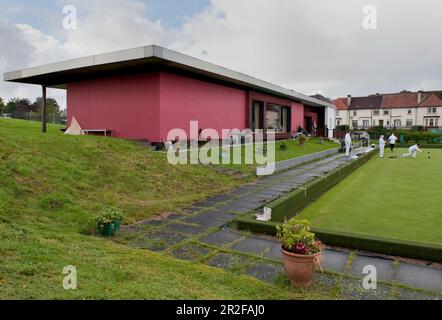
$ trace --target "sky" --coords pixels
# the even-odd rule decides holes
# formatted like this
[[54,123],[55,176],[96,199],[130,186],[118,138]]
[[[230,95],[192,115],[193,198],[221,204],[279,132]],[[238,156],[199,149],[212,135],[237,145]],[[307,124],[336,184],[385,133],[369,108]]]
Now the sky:
[[[413,90],[442,90],[442,1],[436,0],[199,0],[0,0],[0,73],[42,64],[95,54],[154,44],[160,45],[307,94],[319,93],[331,98]],[[6,100],[12,97],[28,97],[33,99],[41,94],[38,86],[6,83],[0,79],[0,97]],[[66,17],[63,8],[68,5],[75,7],[77,14],[77,29],[65,29],[62,24]],[[49,90],[49,96],[56,98],[63,107],[66,103],[66,93],[62,90]]]

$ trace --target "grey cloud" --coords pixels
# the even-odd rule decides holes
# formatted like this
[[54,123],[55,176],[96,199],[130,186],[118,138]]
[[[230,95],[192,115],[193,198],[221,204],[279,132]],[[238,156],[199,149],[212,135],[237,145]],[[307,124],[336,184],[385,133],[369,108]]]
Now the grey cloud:
[[[379,92],[391,92],[407,89],[441,89],[442,51],[442,3],[437,0],[370,0],[341,0],[337,1],[323,0],[212,0],[211,7],[196,15],[188,18],[181,29],[166,28],[158,21],[150,21],[145,18],[147,8],[142,2],[125,0],[88,1],[82,0],[71,0],[79,9],[79,29],[65,34],[61,42],[45,40],[43,35],[24,36],[13,26],[5,22],[0,24],[0,45],[9,47],[8,52],[0,53],[1,60],[6,61],[8,70],[16,66],[24,66],[36,60],[50,62],[62,57],[67,58],[155,43],[276,83],[301,92],[310,93],[318,92],[333,97],[343,96],[347,94],[360,95]],[[363,13],[362,8],[367,4],[374,4],[378,11],[378,30],[368,31],[362,28]],[[0,95],[5,94],[5,84],[0,84]]]

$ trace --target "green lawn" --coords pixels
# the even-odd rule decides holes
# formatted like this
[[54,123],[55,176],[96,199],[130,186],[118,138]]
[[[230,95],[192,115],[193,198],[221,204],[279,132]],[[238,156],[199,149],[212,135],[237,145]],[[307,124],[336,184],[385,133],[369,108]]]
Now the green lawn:
[[[302,156],[327,150],[340,147],[339,145],[331,141],[317,138],[308,138],[303,146],[296,140],[281,140],[271,143],[266,144],[267,151],[269,148],[274,147],[274,153],[275,157],[274,161],[279,162]],[[232,169],[251,174],[255,172],[257,166],[262,165],[257,163],[255,157],[253,157],[253,165],[245,164],[245,159],[246,147],[242,144],[241,146],[229,147],[225,147],[217,149],[219,154],[219,163],[229,163],[226,165],[221,165]],[[234,156],[233,155],[238,148],[241,148],[241,156],[242,164],[233,164],[234,160]],[[254,145],[252,153],[254,153],[256,148],[263,148],[263,143],[258,143]],[[211,155],[211,152],[208,147],[203,146],[198,150],[205,150],[207,154]],[[222,153],[230,154],[230,158],[223,159]],[[286,149],[281,149],[281,145],[286,145]],[[266,158],[269,157],[269,154],[265,154]],[[188,156],[190,155],[190,151],[188,151]]]
[[[197,263],[179,261],[166,254],[133,249],[106,239],[90,235],[92,217],[106,206],[118,206],[128,214],[127,223],[183,206],[212,194],[230,190],[252,177],[241,178],[216,172],[212,166],[172,166],[167,163],[164,154],[156,153],[128,141],[87,136],[75,137],[61,135],[59,127],[50,125],[48,135],[40,134],[40,123],[6,119],[0,119],[0,299],[32,298],[37,299],[220,299],[286,299],[327,298],[334,297],[334,293],[317,287],[307,291],[295,290],[286,284],[272,286],[248,277],[229,273]],[[63,266],[72,265],[77,266],[79,290],[67,291],[62,288]]]
[[[403,240],[408,240],[429,243],[442,244],[442,201],[441,197],[442,169],[442,149],[432,149],[418,154],[417,159],[407,158],[390,159],[390,150],[386,150],[386,158],[376,157],[325,194],[301,213],[300,217],[310,220],[315,227],[331,230]],[[395,152],[400,155],[407,152],[404,148]],[[431,159],[428,159],[428,151],[431,151]]]
[[[320,144],[320,139],[316,138],[309,138],[302,147],[297,140],[292,140],[281,142],[278,141],[276,145],[276,161],[282,161],[297,157],[303,156],[308,154],[315,153],[331,149],[340,147],[338,144],[325,140]],[[280,150],[280,146],[283,142],[287,146],[287,150]]]

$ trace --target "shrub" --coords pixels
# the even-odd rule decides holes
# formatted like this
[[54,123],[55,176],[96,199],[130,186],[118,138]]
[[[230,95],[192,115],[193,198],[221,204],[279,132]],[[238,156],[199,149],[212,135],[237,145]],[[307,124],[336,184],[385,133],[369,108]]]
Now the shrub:
[[320,252],[322,248],[322,243],[316,240],[316,237],[314,233],[310,231],[310,223],[305,220],[300,221],[295,219],[290,219],[289,221],[285,220],[283,224],[277,226],[277,236],[284,250],[292,253],[304,255],[311,255],[316,254]]
[[411,131],[417,131],[421,132],[425,131],[424,127],[422,126],[412,126]]
[[440,134],[432,132],[420,131],[403,130],[399,130],[397,134],[402,138],[403,137],[404,142],[407,143],[417,143],[417,144],[422,142],[433,143],[438,143],[441,136]]
[[428,143],[438,143],[440,138],[441,138],[441,135],[433,132],[426,132],[425,137],[425,141]]
[[336,126],[336,128],[337,130],[346,131],[344,132],[349,131],[350,128],[349,125],[340,125]]
[[367,131],[370,136],[371,139],[379,139],[381,135],[387,136],[388,134],[388,129],[382,126],[377,126],[371,128]]

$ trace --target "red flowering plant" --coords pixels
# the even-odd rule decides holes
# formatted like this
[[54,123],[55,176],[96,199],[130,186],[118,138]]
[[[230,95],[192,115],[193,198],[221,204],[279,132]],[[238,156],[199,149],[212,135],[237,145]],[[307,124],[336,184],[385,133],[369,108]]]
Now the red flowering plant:
[[321,252],[323,246],[321,242],[316,240],[315,233],[311,232],[310,225],[309,221],[305,220],[300,220],[293,219],[289,220],[285,220],[283,224],[277,226],[277,237],[281,244],[283,249],[288,252],[301,255],[314,255]]

